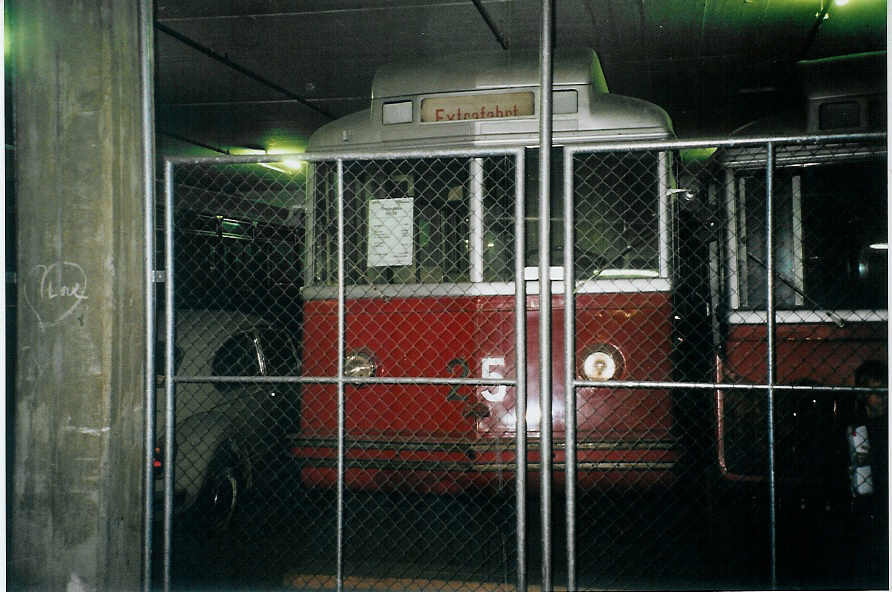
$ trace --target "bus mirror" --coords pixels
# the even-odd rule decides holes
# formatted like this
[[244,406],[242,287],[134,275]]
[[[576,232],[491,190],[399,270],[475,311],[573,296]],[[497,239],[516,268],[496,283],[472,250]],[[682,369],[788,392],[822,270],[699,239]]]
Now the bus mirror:
[[696,205],[696,195],[694,191],[686,188],[680,188],[676,189],[671,189],[667,192],[667,196],[673,199],[678,203],[679,207],[686,209]]
[[[708,241],[715,239],[715,233],[720,229],[720,221],[717,213],[709,209],[697,196],[696,190],[686,188],[670,189],[666,194],[674,203],[673,211],[679,218],[679,222],[692,232]],[[701,230],[706,232],[701,234]]]

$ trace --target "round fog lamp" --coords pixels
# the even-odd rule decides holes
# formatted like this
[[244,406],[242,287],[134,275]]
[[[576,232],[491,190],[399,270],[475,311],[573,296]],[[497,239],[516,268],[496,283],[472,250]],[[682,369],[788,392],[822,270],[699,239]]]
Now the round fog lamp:
[[623,359],[618,349],[608,344],[601,344],[587,348],[583,353],[579,370],[581,377],[588,380],[595,381],[607,381],[618,377],[622,374],[623,364]]
[[344,373],[345,377],[354,378],[366,378],[374,376],[376,367],[373,359],[371,355],[362,351],[350,352],[345,356],[344,365]]

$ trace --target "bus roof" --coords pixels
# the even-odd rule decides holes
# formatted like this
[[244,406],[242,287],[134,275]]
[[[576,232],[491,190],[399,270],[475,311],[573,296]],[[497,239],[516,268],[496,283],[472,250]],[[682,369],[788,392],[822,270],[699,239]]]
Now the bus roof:
[[[529,50],[511,52],[501,51],[478,52],[395,63],[381,67],[376,73],[372,85],[372,99],[440,93],[523,87],[539,85],[539,53]],[[553,65],[553,84],[558,85],[592,85],[594,92],[609,93],[598,57],[592,49],[565,49],[555,51]]]
[[886,51],[875,51],[810,60],[804,60],[797,63],[804,93],[807,100],[812,101],[840,97],[859,95],[886,94]]
[[[537,51],[483,52],[424,59],[383,66],[374,77],[370,109],[346,116],[322,126],[310,137],[308,152],[363,151],[387,151],[419,149],[534,146],[538,144],[539,64]],[[560,110],[556,108],[553,122],[554,140],[556,144],[672,138],[672,121],[663,109],[646,101],[609,93],[597,55],[590,49],[557,50],[554,55],[553,90],[567,101]],[[396,107],[401,119],[384,121],[384,108]],[[432,108],[424,109],[435,103],[436,118],[431,116]]]
[[762,136],[774,134],[794,135],[828,133],[853,133],[886,131],[886,51],[877,51],[843,55],[797,62],[797,76],[799,84],[800,98],[799,106],[793,109],[784,110],[748,123],[732,132],[732,136]]

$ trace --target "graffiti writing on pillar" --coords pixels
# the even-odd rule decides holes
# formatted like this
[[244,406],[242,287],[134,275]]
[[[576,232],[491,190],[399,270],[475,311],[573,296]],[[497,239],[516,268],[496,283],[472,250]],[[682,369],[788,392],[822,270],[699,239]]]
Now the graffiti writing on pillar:
[[74,313],[83,301],[87,299],[87,279],[83,268],[77,263],[65,261],[48,265],[38,264],[31,268],[23,287],[24,298],[28,306],[34,313],[41,329],[57,325]]

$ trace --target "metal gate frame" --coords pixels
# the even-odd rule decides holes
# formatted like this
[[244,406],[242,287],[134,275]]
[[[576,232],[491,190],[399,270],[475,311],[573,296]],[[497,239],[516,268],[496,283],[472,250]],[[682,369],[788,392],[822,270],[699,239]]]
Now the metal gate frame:
[[[513,156],[515,164],[515,343],[517,360],[526,360],[526,283],[524,279],[525,226],[524,195],[525,166],[523,149],[483,150],[461,150],[343,153],[328,155],[295,154],[287,157],[308,162],[337,161],[338,227],[338,368],[336,377],[240,377],[178,376],[174,375],[174,276],[173,177],[175,166],[194,164],[237,164],[281,161],[284,155],[164,159],[164,201],[165,271],[154,271],[152,278],[164,282],[166,311],[164,372],[166,428],[165,457],[173,460],[175,384],[191,382],[325,383],[338,385],[337,587],[343,589],[344,449],[344,386],[353,383],[507,386],[517,388],[517,430],[516,434],[517,590],[526,590],[526,470],[527,464],[526,373],[516,371],[514,378],[351,378],[344,376],[345,330],[344,245],[344,161],[454,157]],[[776,337],[773,265],[773,175],[775,147],[858,140],[881,141],[885,134],[848,134],[827,136],[764,137],[748,139],[618,143],[565,147],[564,152],[564,236],[573,236],[574,189],[573,184],[573,155],[583,153],[630,151],[673,151],[691,148],[724,147],[761,147],[766,151],[766,220],[767,378],[763,384],[655,381],[611,381],[611,387],[623,389],[652,388],[671,389],[767,391],[769,467],[768,476],[771,583],[776,586],[776,498],[774,400],[777,390],[809,390],[829,392],[867,392],[872,389],[843,386],[790,386],[776,383]],[[575,379],[574,339],[575,301],[571,292],[567,299],[564,321],[564,360],[567,415],[566,444],[566,487],[568,588],[575,589],[575,559],[576,499],[575,475],[576,457],[575,420],[576,392],[580,388],[604,386],[597,382]],[[164,480],[165,488],[163,525],[164,548],[164,590],[170,587],[173,463],[165,464]],[[543,575],[551,574],[551,520],[546,510],[551,506],[550,487],[542,492],[542,539]],[[547,236],[540,231],[540,303],[551,302]],[[574,286],[574,248],[564,249],[564,286]],[[541,388],[542,418],[551,417],[550,376]],[[548,220],[548,193],[539,191],[540,220]],[[550,334],[551,306],[541,306],[540,330],[545,325]],[[550,420],[542,424],[542,449],[550,448]],[[543,486],[551,479],[552,469],[544,464],[552,455],[543,453]],[[155,338],[148,336],[148,359],[154,359]],[[147,542],[151,549],[151,518],[147,522]],[[151,512],[152,490],[148,487],[146,505]],[[151,467],[152,450],[150,443],[146,459]],[[152,231],[147,234],[147,244],[152,248]],[[551,589],[550,581],[543,579],[543,589]],[[550,367],[550,351],[542,366]],[[154,307],[154,289],[149,300]]]
[[[564,148],[564,236],[573,236],[573,177],[572,154],[651,150],[663,152],[702,148],[764,148],[767,158],[764,166],[766,187],[765,195],[766,221],[766,286],[767,374],[765,383],[690,382],[628,381],[611,381],[611,387],[632,389],[641,388],[687,389],[712,391],[729,390],[752,392],[763,390],[767,393],[768,416],[766,428],[769,456],[768,463],[770,582],[772,588],[777,588],[777,493],[775,447],[775,394],[778,390],[855,393],[865,393],[875,389],[846,386],[793,386],[777,384],[776,325],[774,254],[774,184],[775,152],[777,146],[801,146],[813,144],[844,143],[859,141],[881,141],[886,139],[886,133],[853,133],[855,134],[769,136],[734,139],[657,142],[641,142],[581,145]],[[570,472],[570,466],[575,466],[575,430],[570,424],[575,423],[576,389],[603,386],[597,382],[574,379],[575,371],[574,347],[575,291],[567,296],[564,324],[564,362],[567,417],[567,473],[566,478],[568,589],[575,590],[575,471]],[[564,271],[567,285],[574,285],[574,248],[564,250]]]
[[[520,371],[514,379],[478,378],[350,378],[344,375],[345,334],[344,237],[344,177],[343,162],[348,161],[458,157],[513,156],[515,164],[515,319],[515,349],[519,359],[525,359],[526,343],[525,313],[526,285],[523,279],[525,239],[524,216],[524,162],[522,149],[486,150],[487,149],[399,152],[371,152],[313,156],[309,154],[183,158],[170,157],[164,160],[164,221],[163,225],[165,261],[164,271],[155,271],[155,281],[163,281],[165,289],[164,361],[165,410],[164,459],[174,459],[175,422],[174,413],[175,389],[177,383],[216,382],[261,383],[336,384],[338,389],[337,522],[337,588],[343,590],[344,440],[344,387],[348,384],[415,384],[485,386],[509,386],[517,389],[519,419],[515,447],[518,468],[516,482],[518,498],[517,519],[518,573],[526,573],[525,545],[526,519],[524,506],[526,497],[526,374]],[[174,371],[175,282],[174,271],[174,168],[179,165],[218,164],[256,164],[280,161],[284,158],[306,162],[335,161],[337,165],[338,224],[338,368],[336,377],[243,377],[177,376]],[[171,582],[171,547],[173,504],[173,461],[164,465],[163,547],[163,589],[169,591]],[[148,342],[149,354],[154,358],[155,336],[151,335]],[[151,521],[147,520],[148,547],[151,551]],[[148,462],[151,467],[152,449],[150,444],[147,453]],[[149,487],[146,504],[151,504],[152,491]]]

